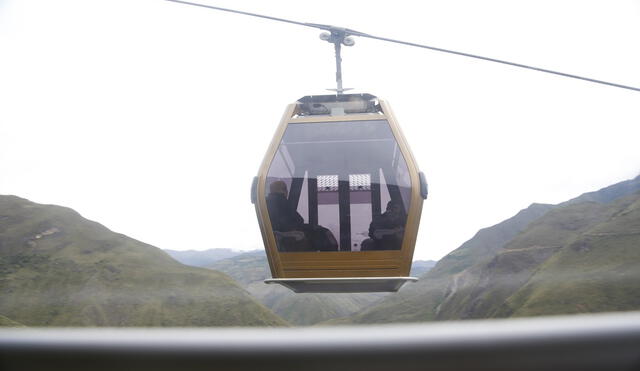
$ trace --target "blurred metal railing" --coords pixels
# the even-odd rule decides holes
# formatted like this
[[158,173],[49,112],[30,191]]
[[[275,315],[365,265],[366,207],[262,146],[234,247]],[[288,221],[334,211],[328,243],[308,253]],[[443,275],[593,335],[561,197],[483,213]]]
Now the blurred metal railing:
[[155,370],[368,370],[640,370],[640,312],[618,313],[497,320],[481,320],[412,324],[338,327],[266,328],[92,328],[86,329],[46,328],[0,329],[0,370]]

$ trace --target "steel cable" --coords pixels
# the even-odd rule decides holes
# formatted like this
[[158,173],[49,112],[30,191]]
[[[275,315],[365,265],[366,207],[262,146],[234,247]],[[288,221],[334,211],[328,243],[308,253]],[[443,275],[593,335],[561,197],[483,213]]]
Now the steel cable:
[[577,75],[542,68],[488,57],[431,46],[372,35],[349,29],[335,27],[327,25],[301,22],[276,17],[268,16],[242,11],[179,0],[165,0],[172,2],[195,6],[228,12],[271,20],[313,28],[321,29],[330,31],[334,29],[343,31],[348,36],[357,36],[415,47],[467,57],[507,65],[561,76],[619,88],[631,90],[640,92],[640,88],[605,81]]

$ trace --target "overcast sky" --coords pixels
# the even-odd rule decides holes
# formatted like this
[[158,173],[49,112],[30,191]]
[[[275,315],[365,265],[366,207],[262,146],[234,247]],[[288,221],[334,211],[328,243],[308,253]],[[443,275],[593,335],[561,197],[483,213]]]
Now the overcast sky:
[[[113,230],[165,249],[262,248],[260,233],[249,197],[250,185],[286,105],[308,94],[323,94],[334,85],[333,46],[320,40],[316,30],[157,0],[33,0],[0,0],[0,194],[14,194],[36,202],[68,206]],[[556,203],[640,174],[640,93],[414,48],[358,38],[354,47],[343,49],[344,86],[389,100],[420,166],[430,183],[430,199],[425,203],[415,259],[439,259],[484,228],[504,220],[534,202]],[[376,35],[432,45],[640,87],[640,1],[317,1],[201,1],[205,3],[313,23],[333,24]]]

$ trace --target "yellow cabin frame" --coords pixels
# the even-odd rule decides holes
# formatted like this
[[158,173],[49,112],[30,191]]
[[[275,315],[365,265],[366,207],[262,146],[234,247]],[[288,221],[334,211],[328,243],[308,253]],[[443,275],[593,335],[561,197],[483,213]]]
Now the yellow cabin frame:
[[[346,114],[340,111],[335,115],[300,115],[301,102],[288,105],[265,155],[254,183],[253,198],[265,248],[274,282],[283,283],[277,281],[297,282],[307,286],[312,282],[316,283],[314,292],[341,292],[340,287],[354,287],[346,291],[394,291],[398,288],[377,290],[373,287],[358,289],[358,282],[366,282],[363,278],[369,279],[369,284],[382,281],[369,278],[395,278],[400,284],[413,279],[409,277],[424,198],[426,198],[426,183],[423,176],[419,173],[415,159],[388,103],[383,100],[377,100],[378,113],[364,113]],[[371,251],[289,252],[278,251],[266,202],[267,174],[286,130],[288,126],[303,123],[315,123],[319,125],[327,122],[356,121],[386,120],[389,125],[407,165],[410,177],[411,193],[404,236],[400,250]],[[337,288],[324,290],[320,287],[322,282],[331,282],[339,284]],[[298,292],[310,292],[302,288],[297,290],[290,285],[286,285]],[[317,283],[314,279],[321,279]]]

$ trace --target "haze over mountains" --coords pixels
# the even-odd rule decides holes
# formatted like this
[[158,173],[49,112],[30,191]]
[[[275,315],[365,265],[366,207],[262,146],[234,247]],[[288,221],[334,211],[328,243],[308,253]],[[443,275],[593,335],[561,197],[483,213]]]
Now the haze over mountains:
[[533,204],[505,221],[480,231],[471,239],[442,259],[432,268],[433,262],[418,262],[413,269],[427,269],[418,283],[407,285],[396,294],[296,294],[277,285],[266,285],[261,281],[270,276],[263,250],[243,253],[220,249],[177,256],[203,268],[182,265],[160,249],[111,231],[99,224],[85,219],[71,209],[50,205],[41,205],[13,196],[0,196],[0,326],[268,326],[326,324],[356,324],[522,316],[609,311],[640,310],[640,176],[556,205]]
[[205,250],[188,250],[184,251],[165,249],[164,251],[170,255],[171,257],[185,265],[200,267],[205,267],[217,261],[224,259],[231,258],[244,253],[243,251],[239,251],[228,248],[212,248]]
[[[387,295],[387,293],[309,294],[297,294],[279,285],[268,285],[263,282],[266,278],[271,278],[267,259],[264,250],[257,250],[241,253],[232,251],[228,249],[212,249],[204,251],[189,251],[185,255],[171,251],[166,251],[177,260],[187,265],[202,266],[223,272],[227,274],[243,285],[248,292],[275,313],[293,325],[311,325],[329,320],[347,316],[372,305]],[[437,263],[431,260],[426,261],[420,260],[413,262],[411,276],[418,276],[426,272]],[[214,258],[230,253],[231,257],[220,259]],[[205,265],[204,261],[215,261]]]
[[293,325],[310,325],[336,318],[347,316],[371,305],[384,297],[387,293],[358,293],[336,294],[297,294],[288,289],[276,284],[267,285],[263,281],[267,278],[271,278],[265,251],[255,251],[242,254],[235,257],[218,261],[207,267],[226,273],[244,286],[248,292],[275,313]]

